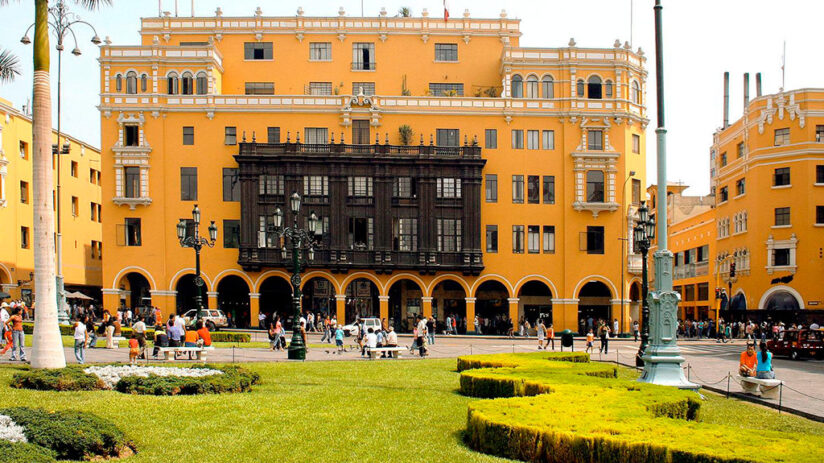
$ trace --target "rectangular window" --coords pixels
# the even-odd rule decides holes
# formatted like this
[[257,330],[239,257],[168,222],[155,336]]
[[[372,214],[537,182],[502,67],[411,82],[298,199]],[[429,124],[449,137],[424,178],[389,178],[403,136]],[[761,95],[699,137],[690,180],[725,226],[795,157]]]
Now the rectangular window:
[[92,221],[97,222],[97,208],[95,203],[91,201],[90,206],[90,216]]
[[28,249],[30,245],[29,231],[29,227],[21,227],[21,248],[26,249]]
[[605,189],[604,180],[604,172],[599,170],[595,171],[587,171],[587,202],[593,203],[598,202],[604,202],[604,193]]
[[773,249],[773,266],[790,266],[790,249]]
[[244,42],[244,60],[273,60],[273,42]]
[[819,143],[824,143],[824,125],[818,125],[817,124],[816,129],[815,141]]
[[816,183],[819,184],[824,184],[824,165],[817,165],[816,168]]
[[632,203],[639,206],[641,199],[641,181],[638,179],[632,179]]
[[70,170],[70,175],[73,177],[77,178],[78,176],[78,163],[74,161],[71,161]]
[[309,87],[309,95],[322,96],[327,96],[332,95],[332,82],[310,82]]
[[709,300],[709,284],[707,283],[699,283],[697,286],[697,296],[699,301],[705,301]]
[[28,182],[22,181],[20,181],[20,202],[23,204],[28,204],[29,202],[29,186]]
[[737,157],[740,158],[744,156],[744,144],[743,142],[739,142],[737,145]]
[[20,141],[19,144],[19,154],[21,159],[23,159],[27,160],[29,156],[28,142]]
[[524,201],[524,175],[512,175],[512,202],[515,204],[522,204]]
[[304,176],[304,195],[307,196],[328,197],[328,176]]
[[781,186],[790,185],[790,167],[785,167],[783,168],[779,168],[775,169],[774,174],[774,179],[773,186]]
[[721,167],[723,167],[727,165],[727,153],[725,152],[723,152],[720,157],[720,163]]
[[140,167],[125,167],[124,170],[125,179],[124,190],[124,196],[127,198],[136,198],[140,197]]
[[528,253],[533,254],[540,253],[541,249],[540,244],[540,226],[535,225],[531,225],[527,227],[527,243]]
[[450,62],[458,62],[458,45],[449,43],[450,44],[436,43],[435,46],[435,61]]
[[774,142],[774,146],[779,146],[786,145],[790,143],[790,128],[782,128],[780,129],[775,129]]
[[683,287],[684,291],[684,300],[687,301],[695,301],[695,285],[689,284],[691,285],[686,285]]
[[555,176],[543,176],[543,204],[555,204]]
[[373,218],[361,218],[349,217],[349,232],[348,236],[350,249],[359,250],[372,250],[374,243],[374,222]]
[[636,134],[632,134],[632,152],[635,154],[640,154],[641,150],[641,142],[640,135]]
[[237,131],[236,127],[232,127],[226,126],[225,129],[224,145],[237,145]]
[[223,176],[223,201],[228,202],[233,202],[240,201],[240,193],[239,172],[239,168],[223,168],[222,172]]
[[485,149],[497,149],[497,129],[485,129]]
[[498,225],[486,225],[486,252],[491,253],[498,253]]
[[430,83],[429,86],[430,95],[439,97],[446,96],[464,96],[464,83]]
[[791,224],[790,219],[790,207],[781,207],[779,208],[775,208],[775,226],[786,226]]
[[71,196],[71,210],[72,216],[77,217],[79,214],[79,198],[75,196]]
[[547,150],[551,150],[555,149],[555,141],[554,130],[543,130],[542,133],[542,149]]
[[376,94],[375,86],[375,82],[353,82],[352,87],[352,95],[360,95],[362,90],[363,95],[368,96],[372,96]]
[[359,145],[366,145],[370,144],[370,121],[366,120],[353,120],[352,123],[352,144]]
[[824,206],[816,206],[816,224],[820,225],[824,225]]
[[543,253],[548,254],[555,254],[555,226],[543,226]]
[[439,199],[453,199],[462,197],[461,178],[437,178],[436,187],[437,187],[436,196]]
[[245,95],[274,95],[274,82],[245,82]]
[[540,133],[538,130],[527,130],[527,149],[532,150],[536,150],[540,149],[540,141],[539,137]]
[[511,149],[524,149],[524,135],[523,130],[515,129],[512,132],[512,138]]
[[498,195],[497,174],[485,174],[485,198],[486,202],[491,203],[497,203]]
[[725,186],[720,189],[720,195],[719,202],[722,203],[728,201],[729,197],[728,192],[728,187]]
[[540,203],[540,176],[527,176],[527,200],[529,204],[536,204]]
[[124,127],[124,146],[128,146],[132,147],[139,146],[139,126],[132,124],[125,124]]
[[328,144],[328,128],[315,128],[307,127],[305,129],[304,144]]
[[436,129],[436,146],[455,147],[460,146],[460,133],[459,129]]
[[197,167],[180,167],[181,189],[181,201],[197,201]]
[[516,254],[520,254],[524,253],[524,225],[513,225],[512,230],[512,252]]
[[438,252],[460,252],[462,248],[462,223],[461,219],[437,219],[437,244]]
[[223,248],[239,248],[240,236],[240,220],[223,220]]
[[329,61],[332,59],[331,54],[331,42],[311,42],[310,45],[310,61]]
[[394,179],[393,186],[393,197],[398,198],[412,198],[416,197],[416,190],[415,179],[411,177],[399,177]]
[[586,249],[588,254],[604,254],[604,227],[598,226],[588,226],[586,234]]
[[124,237],[126,246],[142,246],[141,231],[141,218],[125,218],[125,225],[124,229],[125,233]]
[[280,143],[280,127],[267,127],[267,143]]
[[357,177],[348,177],[348,196],[353,197],[373,197],[373,181],[372,177],[367,177],[359,176]]
[[353,55],[352,70],[376,70],[375,49],[375,44],[370,42],[371,43],[353,43]]
[[599,151],[604,149],[603,140],[603,131],[599,130],[587,130],[587,149]]
[[745,178],[742,178],[736,181],[736,195],[740,196],[741,195],[745,194],[746,190],[746,185]]
[[183,138],[183,145],[194,145],[194,127],[184,127],[182,128]]
[[396,218],[393,222],[393,234],[394,238],[393,243],[393,249],[397,251],[406,252],[415,252],[418,248],[418,219],[414,218]]
[[263,174],[259,176],[259,195],[284,195],[285,187],[284,175],[265,175]]

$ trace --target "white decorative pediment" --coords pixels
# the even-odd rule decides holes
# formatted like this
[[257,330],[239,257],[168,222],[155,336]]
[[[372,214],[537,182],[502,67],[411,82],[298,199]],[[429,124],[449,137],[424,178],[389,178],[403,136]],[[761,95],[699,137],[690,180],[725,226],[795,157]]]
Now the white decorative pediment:
[[788,100],[786,93],[779,93],[774,100],[773,97],[768,98],[766,108],[761,110],[761,113],[757,120],[759,134],[763,134],[765,129],[765,125],[771,125],[776,117],[780,120],[784,120],[787,115],[792,122],[798,117],[800,127],[804,128],[806,124],[806,114],[800,109],[800,105],[795,102],[795,94],[791,93]]

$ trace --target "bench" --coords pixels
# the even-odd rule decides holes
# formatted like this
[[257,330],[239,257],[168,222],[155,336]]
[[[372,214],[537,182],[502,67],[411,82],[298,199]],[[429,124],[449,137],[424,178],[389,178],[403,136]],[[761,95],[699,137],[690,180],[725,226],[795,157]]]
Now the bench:
[[366,350],[369,356],[370,360],[376,358],[376,354],[384,354],[394,352],[396,353],[395,357],[398,358],[400,357],[400,353],[406,348],[397,346],[395,347],[381,347],[371,348],[367,347]]
[[181,347],[158,347],[159,352],[162,353],[166,361],[175,361],[178,353],[196,353],[196,359],[205,362],[207,359],[207,353],[215,348],[211,346],[199,347]]
[[753,395],[768,399],[773,399],[778,398],[780,386],[784,383],[780,380],[772,379],[760,379],[752,377],[740,377],[740,383],[744,392]]

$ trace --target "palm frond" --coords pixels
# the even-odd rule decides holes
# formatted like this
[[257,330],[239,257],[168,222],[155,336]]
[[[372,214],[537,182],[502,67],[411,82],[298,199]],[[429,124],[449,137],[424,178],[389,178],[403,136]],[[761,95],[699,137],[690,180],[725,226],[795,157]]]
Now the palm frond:
[[0,82],[8,82],[13,80],[15,76],[20,75],[20,62],[18,57],[9,50],[3,49],[5,50],[0,50]]
[[[105,4],[106,5],[111,5],[113,0],[75,0],[75,3],[79,4],[85,8],[90,10],[94,10]],[[1,1],[7,1],[5,0],[0,0]]]

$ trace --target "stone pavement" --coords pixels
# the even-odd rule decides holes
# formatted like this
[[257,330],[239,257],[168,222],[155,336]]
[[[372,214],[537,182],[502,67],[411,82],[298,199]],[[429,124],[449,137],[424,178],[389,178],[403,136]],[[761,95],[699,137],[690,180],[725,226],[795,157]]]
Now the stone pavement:
[[[686,361],[685,367],[691,381],[727,391],[727,373],[733,374],[728,386],[731,392],[741,392],[741,388],[735,380],[740,352],[744,350],[744,341],[738,341],[733,344],[719,344],[714,341],[683,341],[679,343]],[[783,358],[775,358],[773,362],[777,377],[785,382],[781,399],[782,406],[791,408],[824,418],[824,361],[818,360],[793,361]],[[476,336],[438,336],[434,345],[430,346],[430,358],[454,358],[461,355],[537,351],[536,339]],[[218,348],[209,354],[208,362],[225,363],[289,361],[285,352],[276,352],[263,348]],[[593,360],[633,365],[638,344],[629,339],[612,339],[609,354],[603,355],[596,353],[592,356]],[[313,347],[307,351],[307,361],[364,360],[356,350],[351,349],[342,354],[335,353],[334,345],[330,344],[328,348]],[[86,360],[90,363],[128,362],[128,348],[110,349],[86,349]],[[320,344],[320,334],[309,333],[309,344]],[[574,351],[583,351],[585,343],[582,339],[575,339]],[[410,336],[400,335],[399,345],[408,346],[412,341]],[[75,362],[72,348],[65,348],[65,354],[68,362]],[[404,352],[401,359],[421,359],[416,355]],[[252,336],[257,341],[265,341],[265,334],[257,333]],[[8,353],[0,359],[0,364],[9,364]],[[350,346],[353,342],[348,337],[346,345]],[[560,342],[556,339],[556,348],[560,350]],[[778,403],[777,399],[766,402]]]

